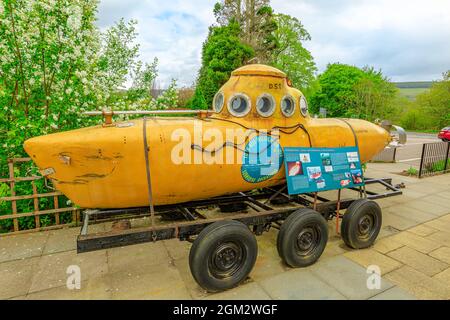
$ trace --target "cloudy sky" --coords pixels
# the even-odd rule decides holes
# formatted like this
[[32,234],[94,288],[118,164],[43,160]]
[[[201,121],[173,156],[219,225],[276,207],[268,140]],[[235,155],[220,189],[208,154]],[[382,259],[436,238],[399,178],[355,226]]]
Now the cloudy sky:
[[[361,67],[367,65],[380,69],[394,81],[414,81],[439,79],[444,71],[450,69],[450,0],[272,0],[272,6],[276,11],[294,16],[300,19],[312,36],[312,40],[304,45],[312,52],[320,72],[323,71],[328,63],[338,62],[350,64]],[[209,27],[214,21],[212,10],[215,0],[100,0],[98,25],[103,30],[121,18],[138,20],[138,26],[141,60],[151,62],[155,56],[159,59],[159,79],[163,87],[173,78],[178,79],[179,85],[191,85],[195,79],[200,64],[202,44],[206,37]]]

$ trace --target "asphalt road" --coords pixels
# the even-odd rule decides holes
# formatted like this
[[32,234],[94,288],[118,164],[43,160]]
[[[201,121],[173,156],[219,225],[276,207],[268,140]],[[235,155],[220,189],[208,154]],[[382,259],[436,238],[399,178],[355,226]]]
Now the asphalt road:
[[406,145],[397,149],[396,158],[397,162],[406,163],[416,167],[420,166],[420,159],[422,151],[423,144],[426,143],[438,142],[442,141],[437,138],[437,132],[434,134],[421,133],[411,132],[407,132],[407,141]]

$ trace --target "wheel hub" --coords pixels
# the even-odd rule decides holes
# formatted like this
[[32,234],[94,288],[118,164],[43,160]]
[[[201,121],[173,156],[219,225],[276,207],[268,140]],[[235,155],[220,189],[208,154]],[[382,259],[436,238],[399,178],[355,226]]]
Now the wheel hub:
[[358,225],[358,230],[361,236],[368,236],[370,233],[372,231],[374,222],[372,217],[370,215],[366,215],[360,218]]
[[317,228],[311,227],[307,227],[302,229],[299,233],[297,237],[297,245],[298,253],[301,255],[307,255],[316,248],[317,245],[319,241],[318,242],[319,236],[319,232]]
[[308,250],[311,246],[313,243],[313,235],[310,229],[306,229],[308,230],[304,230],[298,235],[298,239],[297,240],[299,248],[303,250]]
[[243,251],[241,247],[237,244],[233,242],[226,242],[228,243],[223,243],[218,246],[212,255],[211,271],[215,276],[219,278],[223,278],[231,276],[237,272],[240,268],[243,260]]

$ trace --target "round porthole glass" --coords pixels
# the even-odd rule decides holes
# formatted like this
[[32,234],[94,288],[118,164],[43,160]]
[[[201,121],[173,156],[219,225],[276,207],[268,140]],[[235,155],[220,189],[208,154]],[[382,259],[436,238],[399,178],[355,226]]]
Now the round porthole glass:
[[222,92],[218,92],[215,96],[214,98],[214,102],[213,103],[215,112],[219,113],[220,112],[222,111],[224,103],[224,95]]
[[249,97],[244,94],[239,93],[241,94],[236,94],[230,98],[228,105],[228,109],[231,114],[237,117],[242,117],[246,115],[250,110],[251,105]]
[[292,97],[288,95],[283,98],[281,102],[281,109],[283,114],[287,117],[288,117],[292,116],[295,110],[295,101]]
[[268,94],[263,94],[257,98],[256,106],[259,114],[264,117],[268,117],[272,115],[274,113],[275,107],[275,101],[272,95]]
[[303,95],[300,99],[300,108],[301,114],[305,117],[307,116],[308,110],[308,105],[305,97]]

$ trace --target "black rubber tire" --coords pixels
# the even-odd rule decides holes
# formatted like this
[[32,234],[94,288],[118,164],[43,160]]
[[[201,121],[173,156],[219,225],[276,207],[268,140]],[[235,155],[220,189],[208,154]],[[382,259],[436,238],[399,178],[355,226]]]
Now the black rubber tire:
[[[308,208],[303,208],[292,213],[282,224],[277,239],[277,246],[278,252],[285,264],[293,268],[306,267],[315,263],[321,256],[326,246],[328,239],[328,227],[325,218],[317,212]],[[302,249],[299,242],[306,237],[307,242],[311,237],[313,241],[310,248]],[[301,239],[297,238],[301,235]]]
[[[213,223],[202,230],[194,242],[190,250],[189,259],[189,264],[192,275],[196,281],[201,287],[209,292],[217,292],[229,289],[235,287],[245,280],[253,268],[256,261],[258,250],[257,242],[255,236],[244,223],[232,220],[230,221],[221,221]],[[227,267],[219,264],[228,262],[223,260],[228,258],[232,260],[231,268],[227,271]],[[233,255],[237,257],[233,259]]]
[[382,210],[376,202],[366,199],[358,199],[351,204],[346,211],[342,219],[341,232],[342,237],[346,245],[354,249],[360,249],[367,248],[373,245],[381,229],[382,223]]

